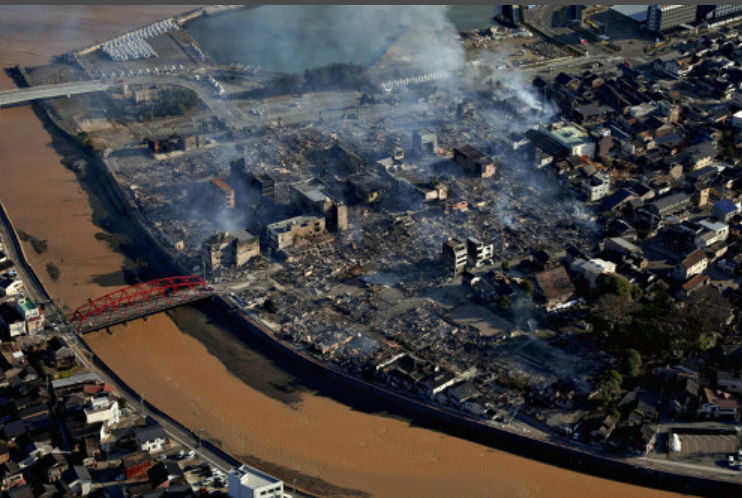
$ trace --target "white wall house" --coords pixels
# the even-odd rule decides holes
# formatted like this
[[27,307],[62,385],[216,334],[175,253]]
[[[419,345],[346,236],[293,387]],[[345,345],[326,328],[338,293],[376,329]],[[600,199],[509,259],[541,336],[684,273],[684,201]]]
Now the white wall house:
[[227,482],[228,486],[228,494],[230,498],[284,498],[284,484],[281,480],[246,465],[234,469],[229,473]]
[[86,405],[84,410],[87,424],[91,424],[97,422],[101,422],[110,427],[111,425],[119,423],[121,414],[117,400],[111,400],[106,397],[101,397],[99,398],[92,398]]

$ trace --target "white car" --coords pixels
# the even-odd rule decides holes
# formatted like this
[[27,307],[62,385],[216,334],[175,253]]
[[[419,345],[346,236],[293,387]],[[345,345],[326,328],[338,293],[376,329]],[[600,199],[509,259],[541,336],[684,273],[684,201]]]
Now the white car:
[[184,458],[187,459],[191,459],[195,457],[196,456],[196,452],[194,450],[190,450],[185,456]]
[[161,462],[166,460],[167,459],[167,455],[163,454],[159,455],[154,459],[158,462]]

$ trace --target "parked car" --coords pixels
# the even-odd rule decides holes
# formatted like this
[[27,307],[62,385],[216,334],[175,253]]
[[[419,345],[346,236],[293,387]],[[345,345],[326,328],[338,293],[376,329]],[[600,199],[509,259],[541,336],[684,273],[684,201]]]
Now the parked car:
[[163,454],[159,454],[155,459],[157,462],[161,462],[166,460],[167,459],[167,455]]

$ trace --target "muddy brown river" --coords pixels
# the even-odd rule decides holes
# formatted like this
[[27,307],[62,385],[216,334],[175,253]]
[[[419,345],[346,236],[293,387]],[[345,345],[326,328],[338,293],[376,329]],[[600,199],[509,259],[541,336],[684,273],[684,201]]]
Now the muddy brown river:
[[[555,498],[579,496],[609,498],[658,498],[678,495],[618,483],[557,468],[412,425],[407,421],[347,406],[301,381],[302,369],[286,369],[259,351],[233,338],[224,327],[197,308],[183,308],[170,315],[163,314],[114,329],[113,334],[96,333],[88,341],[104,361],[146,399],[190,428],[201,428],[228,451],[254,462],[257,458],[281,469],[289,485],[296,475],[299,485],[309,476],[336,486],[328,495],[353,493],[392,498],[427,497]],[[62,298],[72,308],[124,284],[122,269],[125,258],[94,237],[103,230],[93,223],[90,202],[73,174],[60,165],[60,157],[50,145],[51,139],[29,107],[0,110],[0,197],[18,229],[48,244],[46,251],[38,255],[27,243],[26,250],[33,266],[51,293]],[[28,65],[45,63],[52,55],[105,38],[177,11],[177,6],[43,7],[0,6],[0,62],[5,66],[21,63]],[[62,269],[58,280],[53,282],[44,270],[49,262]],[[12,82],[1,74],[0,89],[13,88]]]

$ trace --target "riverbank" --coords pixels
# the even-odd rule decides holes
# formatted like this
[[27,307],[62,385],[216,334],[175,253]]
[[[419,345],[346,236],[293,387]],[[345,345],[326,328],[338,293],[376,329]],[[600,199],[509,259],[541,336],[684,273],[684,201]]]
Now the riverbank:
[[[303,474],[344,488],[386,497],[407,496],[573,497],[576,489],[590,496],[648,498],[674,496],[660,491],[634,487],[552,467],[413,425],[409,420],[389,416],[380,404],[318,375],[308,375],[305,370],[257,345],[251,350],[233,338],[218,318],[191,307],[112,329],[113,335],[102,333],[90,338],[95,351],[117,374],[153,404],[189,428],[204,427],[215,442],[234,455],[249,455],[284,468],[290,485],[297,470],[300,482]],[[148,257],[150,248],[130,246],[112,248],[94,238],[103,229],[93,223],[93,206],[72,172],[60,166],[58,156],[48,144],[49,138],[28,109],[2,110],[0,120],[13,136],[2,150],[6,178],[0,188],[0,199],[13,198],[6,206],[20,228],[49,242],[49,251],[43,256],[52,262],[63,258],[67,267],[55,288],[70,303],[97,296],[124,283],[122,250]],[[36,128],[23,130],[18,110],[29,114]],[[74,36],[91,32],[82,20]],[[122,216],[113,220],[112,231],[127,220]],[[34,196],[28,194],[29,177],[34,183]],[[346,405],[333,400],[361,399]],[[45,46],[38,38],[27,46]],[[13,60],[31,65],[44,61]]]

